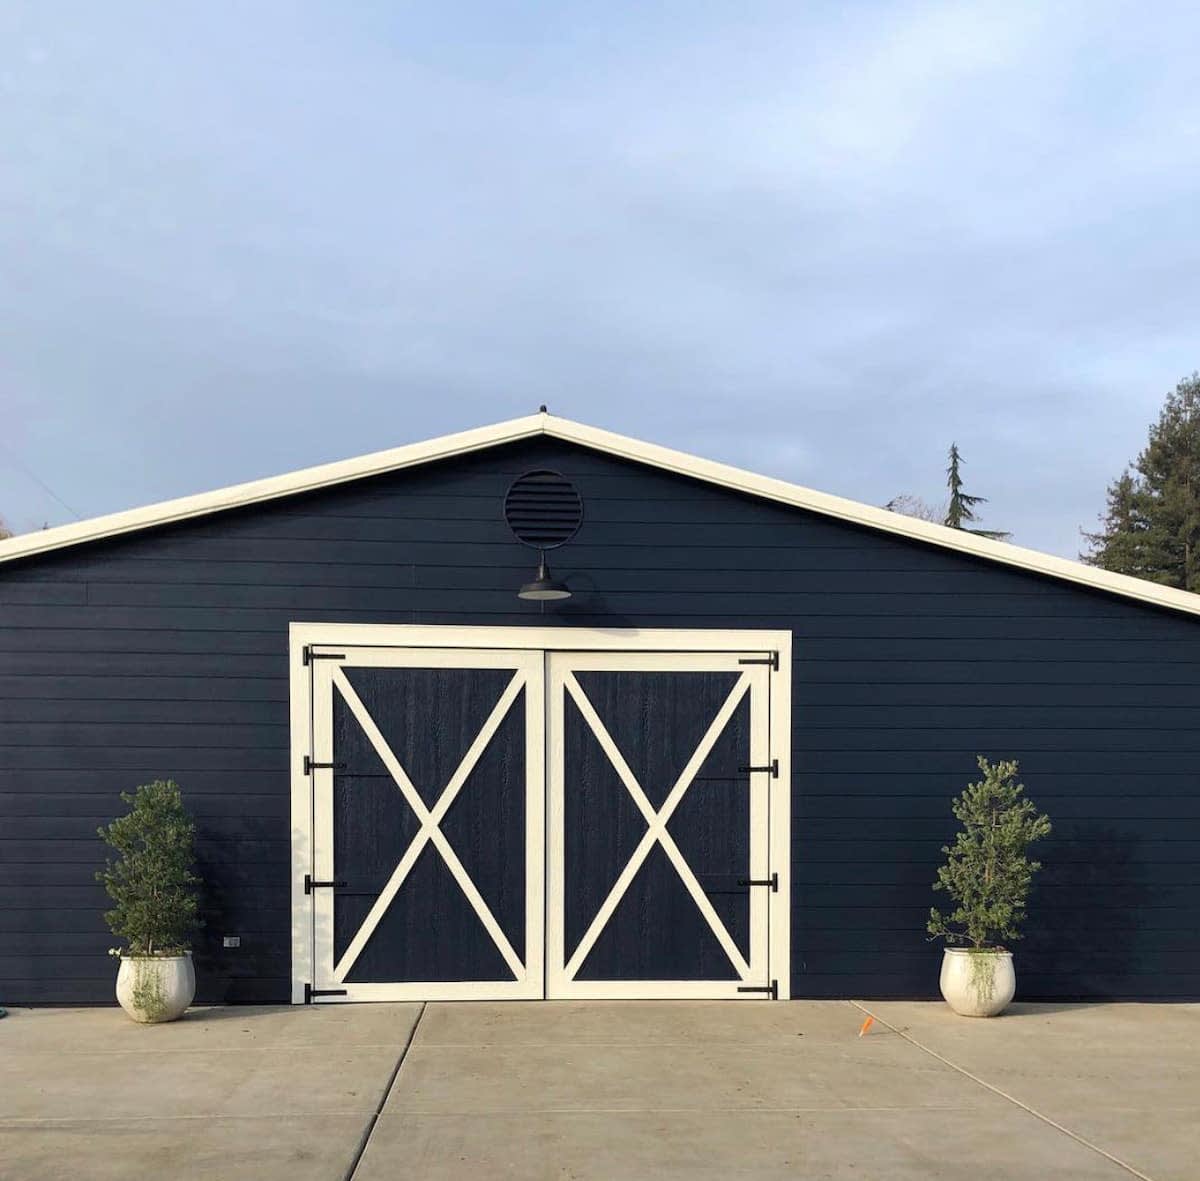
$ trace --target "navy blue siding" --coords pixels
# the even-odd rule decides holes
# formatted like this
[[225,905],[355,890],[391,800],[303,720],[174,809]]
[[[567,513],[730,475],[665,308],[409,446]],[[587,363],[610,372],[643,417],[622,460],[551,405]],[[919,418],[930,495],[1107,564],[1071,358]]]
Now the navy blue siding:
[[[1200,997],[1200,730],[1200,621],[739,495],[556,442],[533,441],[442,464],[48,555],[0,568],[0,1002],[110,1002],[113,976],[94,869],[104,854],[94,830],[119,810],[118,792],[159,775],[178,778],[198,821],[207,924],[198,955],[202,1000],[285,1001],[289,971],[288,621],[788,628],[795,635],[793,761],[793,991],[800,996],[933,996],[939,956],[923,935],[940,846],[954,830],[948,801],[974,773],[974,754],[1019,758],[1031,795],[1056,821],[1018,962],[1024,997]],[[533,466],[553,466],[573,478],[586,500],[586,521],[576,540],[553,557],[576,597],[544,608],[515,599],[534,556],[510,538],[499,511],[511,478]],[[225,932],[242,935],[240,951],[219,949]]]

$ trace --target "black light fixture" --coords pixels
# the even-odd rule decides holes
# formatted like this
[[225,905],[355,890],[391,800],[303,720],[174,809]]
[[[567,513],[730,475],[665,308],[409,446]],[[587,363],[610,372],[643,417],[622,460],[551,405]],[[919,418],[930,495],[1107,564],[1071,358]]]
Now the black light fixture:
[[575,535],[583,520],[583,504],[578,492],[570,482],[558,472],[541,469],[525,473],[512,483],[505,498],[504,511],[506,521],[518,541],[539,551],[539,560],[535,579],[521,586],[517,596],[523,600],[543,602],[568,599],[572,593],[564,583],[552,577],[546,557],[546,550],[563,545]]
[[571,598],[571,592],[565,584],[552,578],[544,551],[540,556],[537,574],[533,581],[522,585],[517,594],[520,599],[533,601],[551,601]]

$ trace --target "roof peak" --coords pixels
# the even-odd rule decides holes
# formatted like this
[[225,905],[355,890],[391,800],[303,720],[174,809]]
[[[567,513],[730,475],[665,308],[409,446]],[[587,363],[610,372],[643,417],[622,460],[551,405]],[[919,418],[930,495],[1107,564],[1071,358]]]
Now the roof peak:
[[362,479],[541,435],[545,435],[675,473],[855,524],[1166,608],[1200,614],[1200,595],[1111,572],[1077,562],[912,518],[877,507],[820,492],[553,415],[542,404],[537,413],[378,452],[76,522],[0,541],[0,564],[72,546]]

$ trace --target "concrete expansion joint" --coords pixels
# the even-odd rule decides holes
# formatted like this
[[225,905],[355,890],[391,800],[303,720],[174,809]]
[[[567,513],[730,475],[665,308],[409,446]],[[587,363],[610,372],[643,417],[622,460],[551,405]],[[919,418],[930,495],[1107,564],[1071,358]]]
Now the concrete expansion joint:
[[401,1069],[415,1038],[417,1030],[426,1011],[428,1002],[423,1002],[386,1085],[382,1090],[379,1101],[364,1131],[352,1161],[345,1175],[344,1181],[352,1181],[367,1148],[380,1116],[393,1090]]
[[996,1086],[949,1059],[909,1034],[906,1029],[898,1028],[860,1002],[851,1001],[855,1007],[918,1049],[934,1058],[946,1066],[1000,1097],[1085,1147],[1095,1152],[1141,1181],[1155,1181],[1155,1179],[1144,1173],[1014,1096]]

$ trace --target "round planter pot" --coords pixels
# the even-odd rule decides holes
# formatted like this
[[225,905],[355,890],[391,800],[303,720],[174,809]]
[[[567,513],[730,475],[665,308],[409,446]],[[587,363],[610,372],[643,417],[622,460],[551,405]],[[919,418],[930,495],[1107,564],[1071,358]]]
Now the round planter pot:
[[1015,992],[1015,974],[1011,952],[1004,951],[971,951],[959,948],[945,948],[940,977],[940,988],[943,996],[952,1009],[960,1015],[972,1017],[992,1017],[1003,1011],[1011,1001]]
[[191,952],[180,955],[133,957],[122,956],[116,984],[116,997],[121,1006],[133,1020],[143,1023],[159,1023],[174,1020],[181,1016],[193,1000],[195,992],[195,977]]

